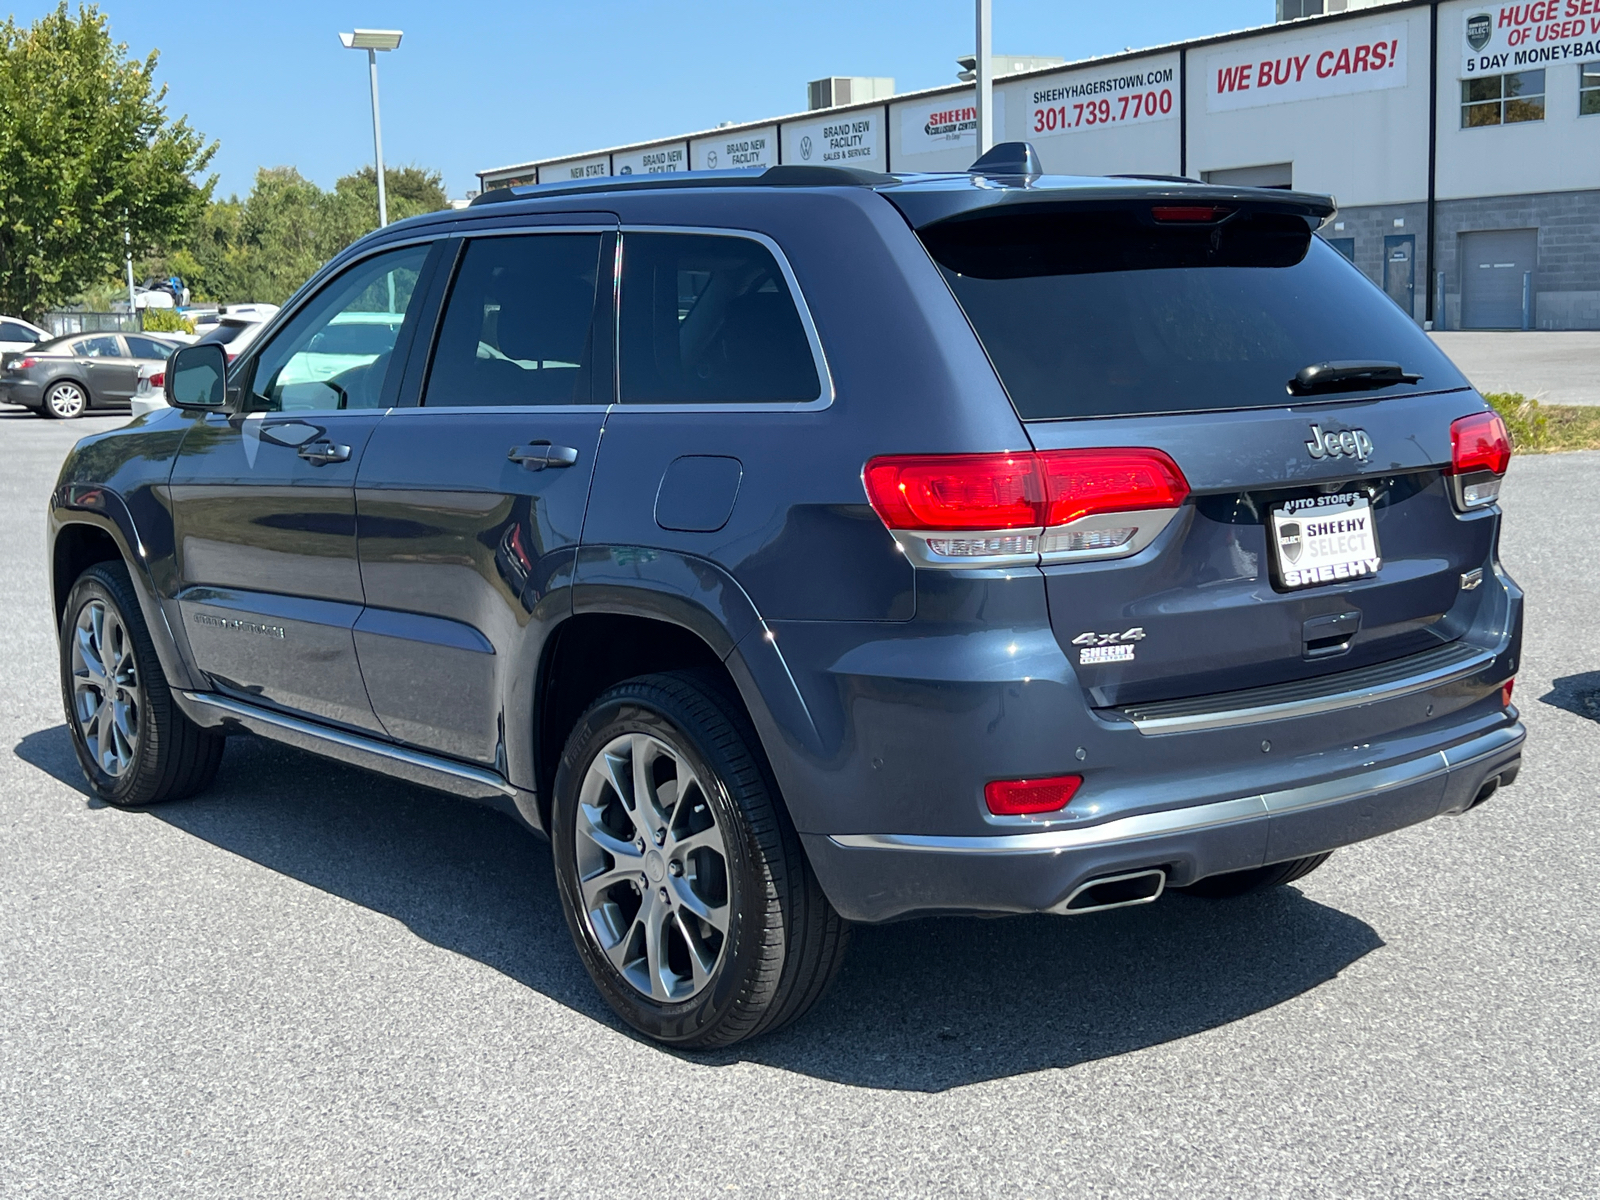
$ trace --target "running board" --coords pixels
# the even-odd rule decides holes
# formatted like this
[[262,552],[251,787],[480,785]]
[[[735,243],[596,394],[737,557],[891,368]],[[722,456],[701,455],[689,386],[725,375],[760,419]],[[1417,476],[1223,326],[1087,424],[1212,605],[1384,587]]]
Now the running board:
[[368,770],[505,808],[505,799],[517,800],[520,790],[495,773],[342,730],[338,730],[213,693],[183,692],[179,693],[190,716],[203,726],[242,730]]

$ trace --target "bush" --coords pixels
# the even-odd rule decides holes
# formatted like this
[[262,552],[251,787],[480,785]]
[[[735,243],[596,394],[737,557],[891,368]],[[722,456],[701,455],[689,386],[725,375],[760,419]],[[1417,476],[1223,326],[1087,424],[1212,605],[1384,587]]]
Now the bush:
[[148,308],[142,311],[142,327],[145,332],[178,332],[192,334],[196,332],[193,322],[187,317],[172,309]]
[[1486,393],[1484,398],[1505,422],[1514,450],[1527,452],[1544,449],[1549,436],[1549,420],[1538,401],[1526,398],[1522,393]]

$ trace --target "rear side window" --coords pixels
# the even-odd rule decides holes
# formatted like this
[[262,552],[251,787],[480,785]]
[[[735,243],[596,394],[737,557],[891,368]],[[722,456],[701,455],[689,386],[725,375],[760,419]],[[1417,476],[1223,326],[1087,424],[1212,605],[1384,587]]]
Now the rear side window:
[[97,358],[115,358],[124,357],[121,347],[116,338],[108,335],[84,339],[72,344],[72,350],[75,356]]
[[1305,366],[1328,361],[1394,361],[1423,381],[1358,395],[1372,397],[1467,386],[1460,373],[1401,309],[1296,216],[1238,212],[1219,223],[1161,223],[1146,209],[1053,211],[942,222],[919,231],[987,351],[1023,420],[1223,410],[1289,404],[1288,381]]
[[38,335],[28,328],[17,323],[0,321],[0,341],[33,343],[37,341]]
[[771,402],[804,403],[821,397],[821,382],[812,349],[786,280],[770,250],[747,237],[672,233],[627,233],[624,238],[620,330],[621,402],[634,404]]
[[426,406],[493,406],[582,405],[591,403],[594,320],[601,234],[549,234],[479,238],[467,246],[448,300],[424,400]]
[[133,356],[138,358],[164,360],[170,356],[173,348],[167,344],[150,338],[133,335],[127,335],[126,341]]

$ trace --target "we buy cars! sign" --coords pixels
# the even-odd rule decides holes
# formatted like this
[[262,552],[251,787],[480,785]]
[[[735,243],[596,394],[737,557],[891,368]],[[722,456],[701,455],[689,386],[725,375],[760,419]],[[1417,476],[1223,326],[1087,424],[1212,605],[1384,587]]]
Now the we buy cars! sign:
[[1248,46],[1231,47],[1209,56],[1205,62],[1208,111],[1222,111],[1403,86],[1406,82],[1406,26],[1387,25],[1379,27],[1359,26],[1342,30],[1336,27],[1313,37],[1260,44],[1254,54]]
[[1600,0],[1541,0],[1537,2],[1468,10],[1464,16],[1462,77],[1499,74],[1564,62],[1600,58]]

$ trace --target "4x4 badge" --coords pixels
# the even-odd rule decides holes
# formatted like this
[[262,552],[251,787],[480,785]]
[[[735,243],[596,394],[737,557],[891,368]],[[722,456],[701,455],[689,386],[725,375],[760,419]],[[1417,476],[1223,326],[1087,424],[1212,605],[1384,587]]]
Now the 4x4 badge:
[[1355,457],[1362,461],[1368,460],[1374,448],[1374,443],[1366,431],[1360,428],[1341,431],[1323,431],[1318,424],[1312,423],[1311,428],[1312,438],[1305,443],[1310,455],[1313,459],[1344,456]]

